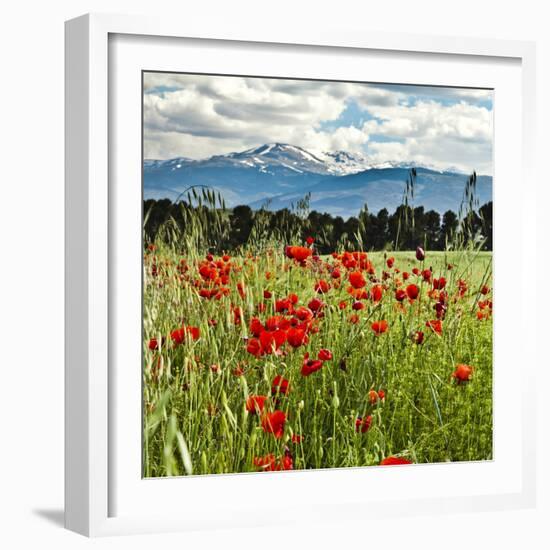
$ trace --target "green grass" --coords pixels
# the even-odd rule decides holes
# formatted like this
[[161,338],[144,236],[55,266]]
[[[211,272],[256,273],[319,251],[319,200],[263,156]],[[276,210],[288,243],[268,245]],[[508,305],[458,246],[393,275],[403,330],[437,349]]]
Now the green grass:
[[[252,258],[232,254],[227,296],[218,300],[201,298],[194,282],[201,279],[196,267],[201,259],[196,252],[185,254],[189,271],[181,272],[176,268],[183,256],[161,243],[156,251],[147,253],[144,262],[144,477],[258,471],[253,459],[271,453],[278,459],[290,455],[294,469],[326,468],[377,465],[386,456],[399,455],[417,463],[492,459],[492,319],[477,319],[478,301],[492,297],[479,294],[484,283],[491,287],[491,254],[478,252],[427,252],[423,266],[412,252],[387,253],[395,258],[394,268],[411,272],[413,267],[431,268],[435,277],[445,276],[449,299],[441,337],[425,326],[426,321],[436,318],[435,300],[427,295],[431,285],[413,275],[403,284],[416,283],[422,289],[418,299],[400,309],[394,295],[400,273],[391,272],[381,302],[366,301],[364,310],[351,312],[346,269],[341,269],[342,285],[321,296],[314,291],[314,283],[322,278],[333,283],[325,269],[335,261],[329,256],[302,268],[284,256],[283,250],[272,250]],[[255,357],[247,352],[245,338],[250,336],[249,321],[255,314],[263,321],[274,314],[274,300],[283,297],[296,292],[301,307],[317,296],[325,302],[324,317],[318,320],[318,332],[309,334],[309,343],[296,349],[283,345],[284,354]],[[270,395],[274,376],[282,375],[291,382],[289,394],[268,399],[266,408],[283,410],[288,416],[282,438],[263,431],[259,416],[245,411],[246,398],[251,395]],[[322,347],[330,350],[334,358],[307,378],[300,374],[305,351],[314,358]],[[169,334],[183,324],[200,328],[200,338],[174,345]],[[451,376],[457,365],[462,363],[474,367],[472,379],[459,385]],[[382,252],[368,254],[380,279],[385,261]],[[372,415],[371,427],[366,433],[356,432],[355,419]],[[387,320],[389,331],[377,336],[371,328],[372,320]],[[385,399],[370,404],[368,391],[385,390]],[[416,345],[409,336],[419,329],[425,333],[424,344]],[[150,338],[166,339],[157,351],[147,348]],[[466,280],[469,289],[459,298],[457,280]],[[242,307],[242,322],[236,325],[233,307]],[[243,298],[237,292],[237,282],[245,283]],[[291,442],[293,433],[303,436],[301,444]],[[262,298],[265,288],[274,293],[271,299]],[[360,318],[355,325],[348,320],[353,312]],[[266,312],[258,313],[256,307],[265,302]],[[343,311],[337,306],[343,299],[349,304]]]

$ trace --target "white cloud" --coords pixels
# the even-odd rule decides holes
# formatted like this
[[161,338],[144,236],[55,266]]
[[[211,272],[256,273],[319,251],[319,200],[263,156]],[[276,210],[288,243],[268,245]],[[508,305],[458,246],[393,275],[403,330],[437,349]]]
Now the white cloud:
[[488,174],[492,173],[492,110],[464,102],[446,105],[433,101],[422,101],[412,105],[400,105],[396,107],[373,107],[370,111],[381,122],[369,121],[368,128],[369,132],[397,140],[380,143],[371,142],[369,148],[377,160],[415,161],[431,164],[442,169],[452,165],[467,172],[475,169],[480,172]]
[[463,101],[452,105],[444,105],[435,101],[420,101],[412,106],[403,104],[390,107],[373,106],[369,110],[371,114],[382,121],[374,130],[378,133],[385,135],[394,135],[398,137],[417,137],[421,136],[436,137],[452,136],[466,140],[485,141],[491,138],[492,128],[492,113],[487,108],[469,104]]
[[[147,73],[144,79],[144,146],[146,158],[168,158],[176,156],[199,158],[241,150],[274,141],[294,144],[313,151],[339,150],[366,151],[377,160],[415,160],[443,168],[452,165],[468,170],[472,167],[485,173],[491,172],[492,110],[486,107],[492,96],[492,91],[438,88],[274,79]],[[352,116],[345,111],[351,102],[355,107]],[[361,125],[360,116],[369,119]]]

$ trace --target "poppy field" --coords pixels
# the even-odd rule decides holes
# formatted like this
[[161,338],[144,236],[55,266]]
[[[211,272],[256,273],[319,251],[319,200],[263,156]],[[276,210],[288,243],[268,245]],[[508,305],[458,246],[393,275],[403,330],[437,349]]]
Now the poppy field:
[[143,476],[150,477],[488,460],[492,459],[492,254],[471,247],[445,252],[422,250],[377,252],[343,249],[321,255],[317,253],[315,236],[302,235],[284,244],[272,242],[260,249],[242,248],[226,253],[214,253],[191,244],[159,239],[145,244],[143,266]]

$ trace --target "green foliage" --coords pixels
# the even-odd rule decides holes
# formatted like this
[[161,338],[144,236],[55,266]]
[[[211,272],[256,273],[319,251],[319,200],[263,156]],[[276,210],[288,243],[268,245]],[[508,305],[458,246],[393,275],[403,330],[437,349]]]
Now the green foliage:
[[[221,196],[210,189],[193,187],[188,190],[185,199],[173,204],[167,198],[157,201],[150,199],[144,202],[144,234],[146,242],[153,242],[157,239],[170,243],[177,239],[183,247],[196,245],[200,249],[220,253],[247,246],[259,249],[274,243],[291,243],[311,236],[315,238],[317,252],[327,254],[335,250],[349,250],[360,249],[370,251],[393,250],[410,250],[420,246],[432,250],[456,250],[469,246],[483,250],[492,250],[492,201],[479,207],[476,192],[477,177],[475,172],[466,179],[463,199],[458,214],[448,210],[442,217],[435,210],[425,211],[423,206],[414,206],[416,172],[413,167],[404,186],[402,203],[391,216],[385,208],[374,215],[365,203],[357,216],[345,220],[338,216],[310,210],[310,194],[306,195],[290,208],[269,211],[269,201],[262,209],[255,211],[243,204],[228,209]],[[184,242],[193,234],[196,242]]]
[[[475,309],[481,285],[490,283],[491,254],[473,251],[427,252],[426,261],[433,267],[434,276],[446,276],[448,293],[455,295],[459,278],[468,281],[468,293],[448,311],[442,336],[437,336],[424,327],[426,321],[434,318],[433,302],[426,297],[427,288],[422,285],[422,299],[400,311],[392,291],[387,291],[378,306],[368,301],[357,325],[349,322],[350,309],[342,310],[336,304],[350,298],[344,287],[332,290],[322,299],[328,304],[316,334],[312,334],[308,344],[283,356],[268,355],[257,358],[247,353],[243,336],[249,335],[247,322],[235,325],[233,307],[242,307],[247,320],[256,313],[258,303],[265,302],[268,308],[262,319],[273,314],[274,299],[296,292],[301,306],[317,295],[313,288],[317,276],[314,269],[293,266],[280,250],[259,254],[254,262],[247,262],[247,252],[232,257],[231,262],[244,268],[232,275],[230,295],[219,300],[200,299],[194,286],[181,281],[178,267],[181,256],[173,245],[157,244],[157,265],[163,266],[156,276],[151,276],[151,254],[147,259],[144,292],[144,476],[159,476],[257,471],[253,458],[271,453],[282,457],[287,447],[292,455],[294,468],[320,468],[375,465],[387,455],[401,454],[418,463],[491,459],[492,453],[492,321],[476,319]],[[290,381],[291,391],[276,405],[288,415],[284,438],[277,439],[262,430],[260,418],[244,409],[248,395],[270,395],[274,376],[283,375]],[[309,378],[299,374],[305,351],[315,356],[320,348],[329,348],[335,357]],[[170,340],[170,331],[181,325],[181,321],[200,328],[201,337],[196,341],[189,339],[176,348]],[[473,381],[459,385],[450,377],[458,362],[474,366]],[[409,272],[418,265],[413,252],[393,252],[396,267]],[[355,430],[355,418],[372,415],[372,427],[365,435]],[[377,337],[369,327],[372,319],[387,319],[389,331]],[[382,252],[369,255],[378,274],[385,268],[385,257]],[[198,258],[198,252],[190,249],[185,257],[190,267],[189,282],[199,276],[190,258]],[[385,399],[374,404],[369,403],[368,391],[384,389]],[[421,347],[413,343],[409,335],[420,328],[427,336]],[[150,337],[162,342],[159,350],[148,349]],[[242,298],[235,289],[237,281],[242,281],[246,290]],[[304,436],[299,446],[291,441],[292,433]],[[273,298],[265,301],[262,293],[268,287],[274,294]]]
[[[478,208],[475,202],[475,177],[468,180],[460,216],[448,210],[443,216],[413,204],[415,177],[411,174],[402,205],[391,215],[384,209],[373,215],[365,204],[358,215],[347,220],[309,210],[309,196],[290,209],[252,211],[248,206],[226,207],[221,197],[208,189],[190,189],[185,199],[174,204],[167,201],[146,201],[144,218],[143,357],[143,472],[146,477],[257,471],[257,457],[291,457],[294,469],[366,466],[378,464],[382,458],[397,454],[417,463],[492,459],[493,453],[492,424],[492,321],[487,309],[478,309],[490,290],[492,266],[491,248],[492,202]],[[255,356],[247,351],[250,318],[258,315],[262,321],[276,313],[275,302],[293,293],[298,296],[296,307],[307,306],[314,297],[326,303],[308,342],[296,349],[286,344],[283,353]],[[330,277],[338,261],[328,254],[338,250],[394,250],[368,253],[373,270],[365,288],[385,284],[382,300],[363,299],[363,308],[352,312],[348,270],[340,265],[342,284]],[[261,418],[245,408],[250,395],[271,396],[273,378],[281,374],[290,382],[290,393],[268,398],[267,410],[280,409],[288,416],[281,439],[263,431]],[[441,336],[427,328],[426,322],[435,319],[439,294],[420,276],[412,276],[413,268],[429,268],[434,279],[446,278],[446,312]],[[199,288],[210,288],[215,284],[203,279],[199,269],[204,264],[231,264],[224,286],[228,292],[210,300],[200,295]],[[285,255],[284,244],[303,245],[307,236],[313,236],[320,261],[295,262]],[[321,348],[329,349],[334,357],[308,378],[300,374],[306,351],[314,359]],[[412,281],[419,286],[418,300],[398,302],[395,292]],[[461,362],[474,367],[472,380],[458,385],[451,375]],[[198,328],[201,337],[194,339],[187,335],[177,345],[170,334],[183,325]],[[366,434],[356,430],[356,419],[371,416],[372,424]],[[384,319],[389,329],[379,336],[372,330],[371,322]],[[326,294],[319,295],[315,287],[320,278],[331,282]],[[420,244],[426,249],[426,260],[418,261],[412,251]],[[370,391],[385,391],[385,399],[369,400]],[[416,344],[413,337],[419,329],[426,335],[422,344]],[[220,259],[220,255],[230,251],[230,258]],[[411,273],[408,283],[400,278]]]
[[[272,211],[265,209],[253,211],[246,205],[212,211],[183,202],[175,205],[166,199],[155,201],[150,199],[144,202],[144,211],[149,214],[144,226],[145,242],[154,242],[157,238],[170,242],[175,236],[174,231],[191,233],[198,227],[208,227],[209,239],[198,238],[202,247],[209,246],[212,251],[219,253],[238,249],[242,246],[268,242],[288,243],[311,236],[315,237],[317,250],[322,254],[327,254],[335,250],[351,250],[359,248],[369,251],[394,250],[409,250],[419,246],[434,250],[455,249],[470,242],[482,242],[482,250],[492,250],[492,202],[485,204],[477,211],[468,216],[466,233],[462,233],[458,215],[450,210],[442,216],[434,210],[425,212],[422,206],[413,208],[400,205],[391,216],[385,208],[376,214],[370,213],[365,205],[356,217],[350,217],[345,221],[339,216],[311,211],[306,215],[287,209]],[[192,210],[197,210],[198,220],[189,215]]]

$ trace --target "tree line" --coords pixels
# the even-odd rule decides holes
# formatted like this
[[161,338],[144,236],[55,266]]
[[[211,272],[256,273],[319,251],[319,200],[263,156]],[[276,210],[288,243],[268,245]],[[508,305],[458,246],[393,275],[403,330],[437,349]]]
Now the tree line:
[[[492,200],[477,209],[471,208],[460,216],[450,209],[442,215],[434,210],[425,211],[423,206],[414,207],[401,203],[392,214],[385,208],[371,214],[365,204],[359,214],[346,219],[306,208],[271,211],[266,209],[252,210],[248,205],[239,205],[232,208],[217,208],[223,215],[216,216],[217,224],[222,220],[224,229],[214,238],[218,250],[232,250],[264,237],[276,238],[286,244],[297,237],[304,239],[311,235],[315,240],[316,248],[320,254],[326,254],[338,249],[389,250],[409,250],[421,245],[430,250],[443,250],[449,246],[458,247],[473,242],[485,250],[492,250]],[[168,220],[181,230],[185,229],[190,211],[199,213],[208,208],[203,205],[192,205],[184,200],[174,203],[167,199],[155,200],[149,199],[144,201],[144,227],[145,239],[150,242],[155,240],[160,230]],[[209,227],[202,227],[202,231],[209,232]]]

